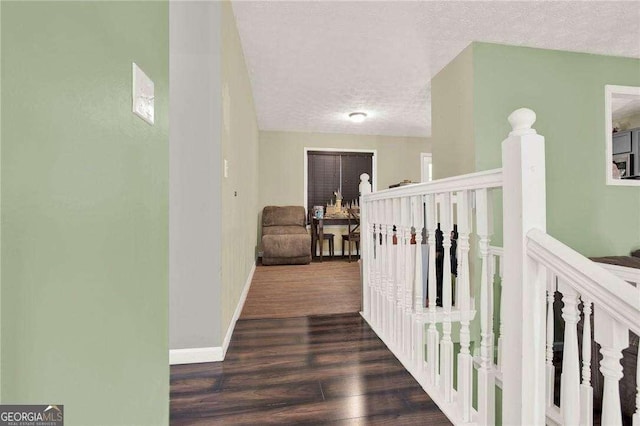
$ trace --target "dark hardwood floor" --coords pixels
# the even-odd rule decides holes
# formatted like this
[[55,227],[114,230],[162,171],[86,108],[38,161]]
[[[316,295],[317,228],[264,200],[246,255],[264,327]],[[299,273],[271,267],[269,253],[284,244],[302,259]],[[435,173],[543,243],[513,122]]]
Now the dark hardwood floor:
[[438,425],[451,424],[448,420],[357,313],[274,319],[242,319],[238,321],[224,362],[175,366],[171,367],[171,425],[218,425],[315,424],[355,425]]

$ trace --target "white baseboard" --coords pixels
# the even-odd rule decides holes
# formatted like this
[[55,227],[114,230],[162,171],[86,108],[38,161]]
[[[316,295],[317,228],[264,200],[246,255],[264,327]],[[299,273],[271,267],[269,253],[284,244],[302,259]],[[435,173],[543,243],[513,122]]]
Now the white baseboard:
[[230,323],[223,341],[222,349],[223,353],[223,360],[226,354],[236,323],[241,313],[244,306],[245,301],[251,285],[252,279],[254,275],[256,267],[256,263],[254,262],[248,276],[239,300],[235,311]]
[[254,262],[248,276],[233,316],[228,328],[221,347],[190,348],[184,349],[171,349],[169,355],[170,365],[199,363],[223,361],[225,357],[236,323],[241,313],[255,272],[256,266]]
[[204,348],[171,349],[169,355],[170,365],[199,363],[214,362],[223,361],[224,355],[222,347],[206,347]]

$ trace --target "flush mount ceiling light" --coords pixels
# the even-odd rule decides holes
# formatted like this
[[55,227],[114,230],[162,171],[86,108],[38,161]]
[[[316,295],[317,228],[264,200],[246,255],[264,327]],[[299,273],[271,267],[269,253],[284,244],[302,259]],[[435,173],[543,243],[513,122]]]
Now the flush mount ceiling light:
[[363,112],[353,112],[348,115],[349,119],[353,122],[359,123],[364,121],[367,117],[367,114]]

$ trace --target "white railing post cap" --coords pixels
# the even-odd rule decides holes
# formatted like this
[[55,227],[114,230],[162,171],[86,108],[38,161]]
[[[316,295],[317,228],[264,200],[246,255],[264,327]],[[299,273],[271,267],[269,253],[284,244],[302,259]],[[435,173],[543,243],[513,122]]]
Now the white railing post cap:
[[361,195],[368,194],[372,192],[372,189],[371,185],[369,181],[370,176],[366,173],[362,173],[360,176],[360,182],[359,187],[360,193]]
[[511,113],[508,118],[508,120],[513,130],[509,134],[509,136],[518,136],[522,135],[535,134],[537,133],[535,129],[532,129],[532,125],[536,122],[536,114],[533,110],[526,108],[519,108]]

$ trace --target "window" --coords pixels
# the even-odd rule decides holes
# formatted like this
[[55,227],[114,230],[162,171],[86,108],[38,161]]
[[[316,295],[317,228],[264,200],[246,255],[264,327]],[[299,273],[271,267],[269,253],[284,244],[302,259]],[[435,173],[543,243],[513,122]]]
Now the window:
[[360,174],[365,173],[372,177],[373,165],[373,152],[308,151],[307,155],[308,174],[307,179],[307,207],[308,211],[312,210],[313,206],[318,205],[326,206],[331,200],[335,200],[333,191],[340,190],[343,197],[343,203],[352,202],[359,197]]

